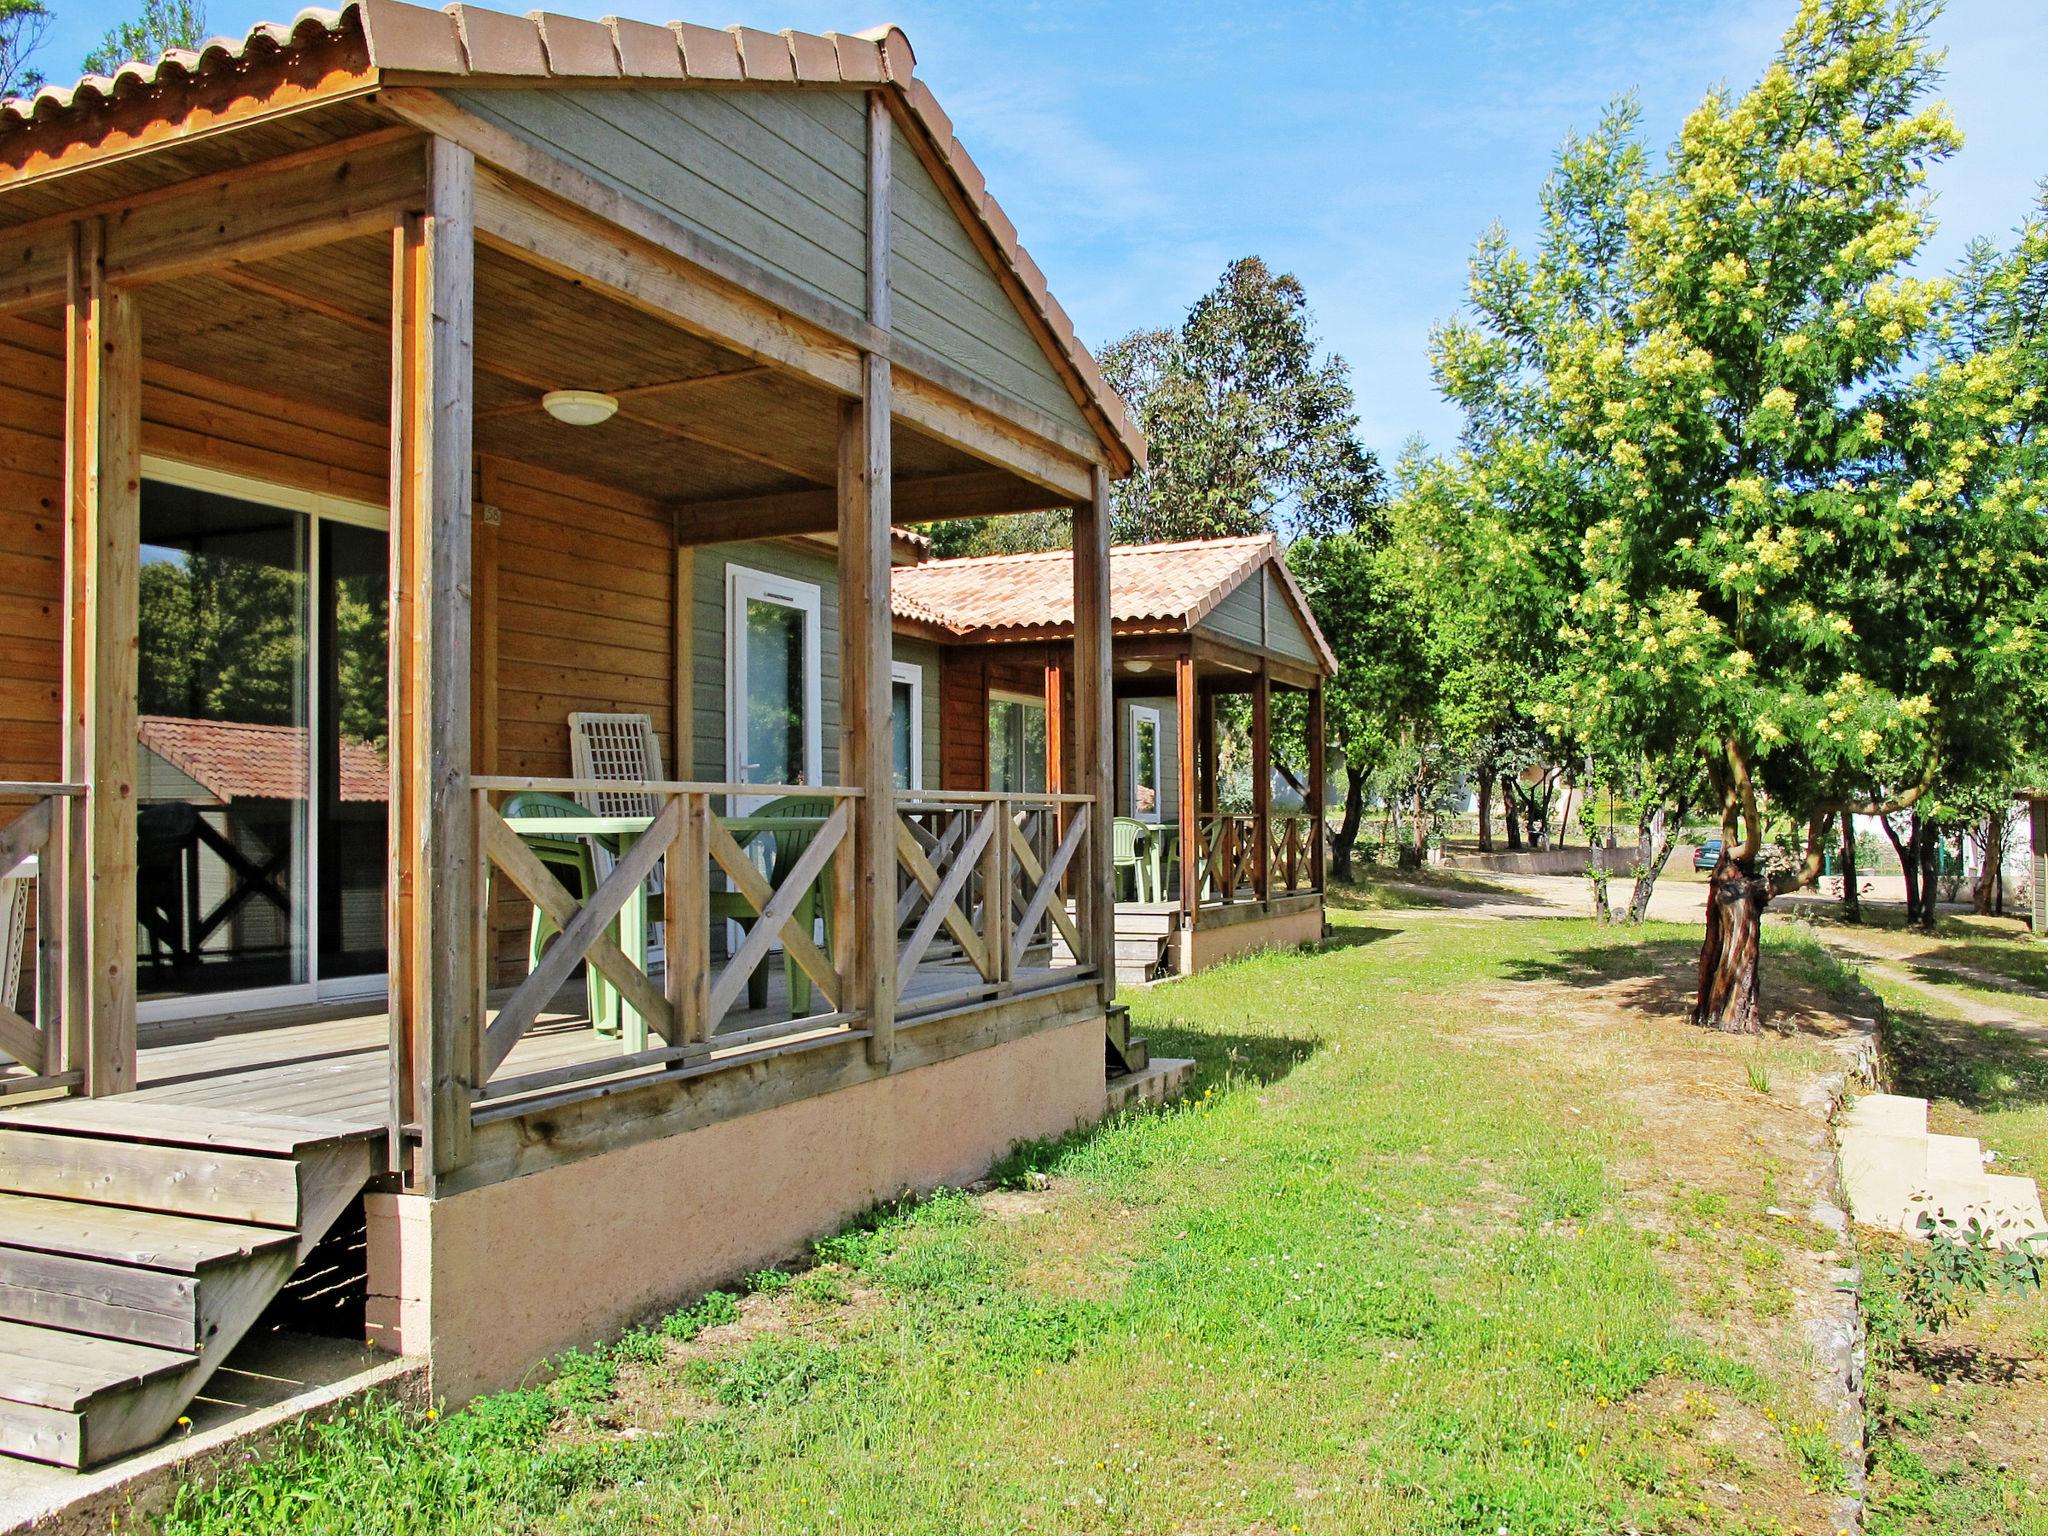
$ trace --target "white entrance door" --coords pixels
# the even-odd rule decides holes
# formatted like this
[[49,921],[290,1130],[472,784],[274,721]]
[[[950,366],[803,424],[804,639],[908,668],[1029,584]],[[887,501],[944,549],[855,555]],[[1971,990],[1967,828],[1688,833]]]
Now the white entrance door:
[[[732,783],[817,785],[822,782],[820,716],[821,596],[819,586],[734,564],[727,569],[727,772]],[[769,797],[735,797],[734,811],[743,814]]]

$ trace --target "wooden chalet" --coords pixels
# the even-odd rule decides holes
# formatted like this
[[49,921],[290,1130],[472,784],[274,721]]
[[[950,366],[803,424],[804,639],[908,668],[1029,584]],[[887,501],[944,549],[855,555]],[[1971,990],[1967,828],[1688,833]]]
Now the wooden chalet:
[[[0,863],[28,954],[0,1034],[0,1453],[79,1467],[159,1438],[329,1229],[362,1222],[370,1339],[431,1362],[435,1391],[457,1400],[787,1251],[877,1197],[975,1174],[1017,1139],[1056,1134],[1101,1113],[1112,994],[1110,584],[1105,495],[1144,447],[925,84],[903,33],[776,34],[366,1],[0,105]],[[949,635],[891,614],[891,566],[924,554],[898,523],[1071,506],[1058,780],[997,789],[940,771]]]
[[[1132,981],[1191,971],[1252,949],[1309,942],[1323,936],[1326,789],[1322,689],[1336,662],[1273,537],[1261,536],[1111,548],[1110,579],[1113,809],[1118,829],[1116,937],[1119,969]],[[1088,772],[1075,710],[1094,707],[1074,667],[1073,553],[1062,551],[919,562],[897,569],[894,590],[898,621],[943,645],[942,784],[957,790],[1064,789]],[[1250,749],[1240,784],[1225,786],[1218,750],[1217,702],[1233,694],[1249,698]],[[1291,779],[1277,771],[1271,748],[1272,701],[1282,691],[1304,696],[1306,753]]]

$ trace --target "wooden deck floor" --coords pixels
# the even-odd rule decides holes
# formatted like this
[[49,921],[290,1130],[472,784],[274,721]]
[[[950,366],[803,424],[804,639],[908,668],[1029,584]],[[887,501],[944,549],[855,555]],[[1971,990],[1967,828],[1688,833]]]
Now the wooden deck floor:
[[[125,1098],[137,1107],[150,1103],[312,1117],[341,1123],[365,1135],[389,1129],[388,1013],[359,1004],[328,1004],[321,1007],[142,1027],[138,1051],[138,1088]],[[583,990],[580,978],[561,992],[562,1011],[546,1013],[501,1066],[495,1080],[605,1059],[625,1050],[616,1036],[597,1034],[581,1009]],[[767,1005],[760,1009],[736,1008],[722,1023],[718,1036],[735,1055],[748,1048],[746,1036],[789,1019],[782,967],[772,965]],[[914,1013],[918,1000],[944,1001],[980,979],[964,962],[921,966],[903,992],[901,1006]],[[1020,974],[1020,986],[1058,980],[1053,971]],[[0,1066],[0,1090],[13,1066]]]

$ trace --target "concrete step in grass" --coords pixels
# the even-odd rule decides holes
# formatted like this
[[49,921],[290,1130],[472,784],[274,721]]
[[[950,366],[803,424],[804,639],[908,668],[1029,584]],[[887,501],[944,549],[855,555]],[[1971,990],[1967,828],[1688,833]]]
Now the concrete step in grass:
[[1909,1096],[1872,1095],[1858,1100],[1837,1124],[1838,1156],[1843,1188],[1853,1217],[1866,1225],[1917,1237],[1923,1212],[1966,1226],[1974,1218],[1991,1233],[2001,1247],[2048,1229],[2034,1179],[1985,1173],[1981,1144],[1974,1138],[1927,1133],[1927,1101]]

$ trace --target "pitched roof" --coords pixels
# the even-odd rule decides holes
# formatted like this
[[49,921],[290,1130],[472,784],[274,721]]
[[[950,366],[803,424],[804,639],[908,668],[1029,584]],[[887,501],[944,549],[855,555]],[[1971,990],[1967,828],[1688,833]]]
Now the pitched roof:
[[[307,733],[304,727],[143,715],[137,724],[140,743],[196,782],[222,803],[253,799],[300,800],[306,797]],[[340,746],[340,799],[352,803],[382,802],[388,797],[388,771],[382,754],[368,744],[344,739]]]
[[20,130],[150,91],[171,92],[188,83],[239,72],[316,44],[360,41],[369,70],[405,75],[409,84],[488,76],[495,85],[522,79],[639,80],[671,86],[709,82],[777,87],[892,87],[952,177],[1120,447],[1142,464],[1145,441],[1055,297],[928,86],[915,76],[915,54],[903,30],[891,25],[858,33],[765,32],[737,25],[723,30],[678,21],[661,26],[618,18],[589,21],[536,10],[522,17],[461,3],[436,10],[398,0],[354,0],[339,9],[307,8],[288,23],[258,23],[239,40],[217,36],[193,50],[170,50],[151,63],[129,62],[109,76],[91,74],[68,86],[46,85],[27,98],[0,97],[0,133]]
[[[1072,551],[1053,551],[929,561],[893,572],[891,605],[898,616],[939,626],[962,638],[1014,639],[1042,637],[1073,629]],[[1279,541],[1271,535],[1111,547],[1109,552],[1111,622],[1122,633],[1183,631],[1194,628],[1227,596],[1268,564],[1272,565],[1327,671],[1335,672],[1334,659],[1288,570]]]

